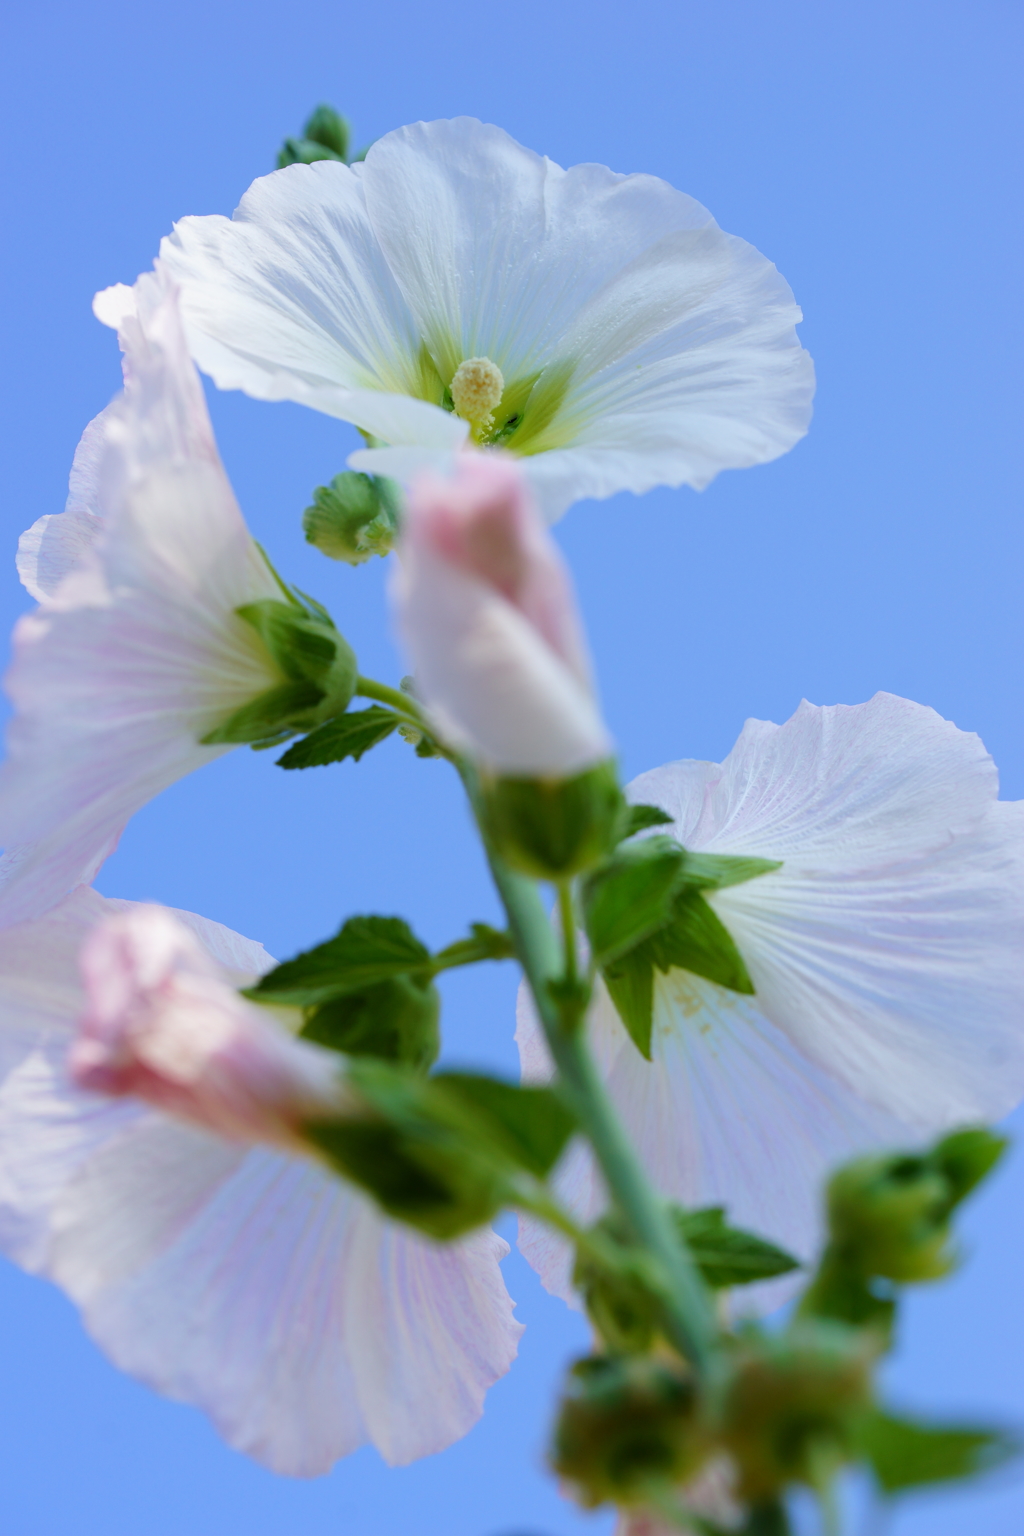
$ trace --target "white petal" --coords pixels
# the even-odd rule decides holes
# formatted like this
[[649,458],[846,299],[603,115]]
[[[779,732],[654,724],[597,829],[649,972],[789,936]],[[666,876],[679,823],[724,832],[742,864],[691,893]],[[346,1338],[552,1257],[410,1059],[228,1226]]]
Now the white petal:
[[37,916],[76,885],[91,880],[132,814],[169,784],[230,748],[200,745],[200,738],[280,678],[235,609],[245,602],[279,596],[277,585],[241,516],[216,451],[200,383],[185,350],[172,294],[157,276],[139,284],[140,315],[124,322],[129,382],[125,393],[105,413],[96,505],[103,517],[103,533],[36,612],[18,621],[7,687],[17,712],[8,730],[9,757],[0,771],[0,839],[7,849],[0,871],[0,924]]
[[[630,797],[659,804],[676,816],[676,836],[692,849],[782,859],[780,870],[710,897],[744,955],[762,1011],[807,1056],[870,1102],[925,1130],[1001,1116],[1024,1094],[1024,805],[998,803],[995,769],[977,736],[959,731],[928,708],[881,694],[865,705],[819,709],[805,703],[784,727],[750,721],[724,765],[670,765],[633,781]],[[704,784],[695,795],[695,770]]]
[[349,420],[342,396],[353,390],[378,390],[393,394],[413,394],[420,339],[367,219],[360,172],[328,161],[293,166],[255,181],[230,220],[219,216],[183,219],[161,245],[161,261],[181,286],[183,311],[194,358],[221,388],[238,388],[263,399],[293,398]]
[[100,535],[102,523],[98,510],[99,494],[98,474],[112,407],[108,407],[89,423],[77,447],[69,479],[69,493],[63,514],[47,514],[37,520],[19,539],[16,563],[19,577],[31,596],[40,602],[53,595],[66,576],[79,566]]
[[[812,1258],[821,1236],[819,1204],[823,1177],[836,1163],[867,1147],[913,1144],[918,1132],[869,1106],[803,1058],[749,999],[677,970],[657,979],[651,1062],[645,1060],[629,1038],[603,988],[591,1015],[591,1040],[612,1099],[655,1184],[664,1195],[689,1208],[724,1204],[732,1223],[764,1235],[805,1260]],[[606,1195],[590,1154],[577,1143],[555,1178],[559,1193],[581,1220],[592,1221],[605,1207]],[[521,1223],[520,1246],[548,1289],[571,1301],[571,1256],[566,1246],[529,1221]],[[517,1039],[523,1061],[537,1074],[543,1057],[537,1020],[523,988],[517,1012]],[[792,1282],[782,1281],[739,1290],[734,1298],[744,1310],[776,1306]]]

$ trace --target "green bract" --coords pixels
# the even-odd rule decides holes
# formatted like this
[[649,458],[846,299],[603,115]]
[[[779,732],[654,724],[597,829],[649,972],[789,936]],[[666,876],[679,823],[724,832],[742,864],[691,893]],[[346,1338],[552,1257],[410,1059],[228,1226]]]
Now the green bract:
[[623,816],[623,802],[615,764],[609,760],[570,778],[548,779],[480,775],[478,810],[483,830],[493,850],[513,867],[537,879],[566,880],[594,866],[610,851],[617,839]]
[[204,744],[247,743],[259,748],[274,745],[297,733],[309,731],[345,711],[354,694],[358,673],[355,655],[323,607],[313,600],[284,590],[286,600],[266,599],[237,608],[238,617],[253,629],[281,674],[282,682],[251,701],[202,738]]

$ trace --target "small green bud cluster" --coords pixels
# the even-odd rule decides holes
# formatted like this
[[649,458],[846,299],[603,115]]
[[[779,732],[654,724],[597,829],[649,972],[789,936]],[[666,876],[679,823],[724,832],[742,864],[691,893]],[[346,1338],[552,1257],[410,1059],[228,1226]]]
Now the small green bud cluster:
[[356,656],[321,604],[282,587],[283,600],[265,599],[237,608],[237,615],[257,635],[271,666],[277,669],[282,681],[240,708],[202,738],[204,744],[247,743],[258,749],[273,746],[296,734],[309,731],[345,712],[354,695],[358,674]]
[[328,105],[320,104],[305,123],[301,137],[285,139],[277,158],[278,170],[296,163],[308,164],[320,160],[329,159],[348,164],[364,159],[367,152],[366,148],[350,158],[351,128],[348,120]]
[[396,483],[388,478],[347,471],[335,476],[328,486],[317,487],[313,494],[313,503],[303,514],[303,527],[306,539],[329,558],[355,565],[365,562],[373,555],[384,556],[392,549],[398,530],[401,506],[401,493]]

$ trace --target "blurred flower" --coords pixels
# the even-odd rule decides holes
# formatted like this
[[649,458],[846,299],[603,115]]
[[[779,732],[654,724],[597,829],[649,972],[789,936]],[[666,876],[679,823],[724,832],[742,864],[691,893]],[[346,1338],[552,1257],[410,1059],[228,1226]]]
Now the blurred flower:
[[[497,1266],[508,1246],[490,1231],[439,1246],[382,1217],[363,1196],[309,1157],[247,1139],[266,1135],[287,1144],[297,1115],[331,1099],[340,1060],[275,1031],[272,1013],[257,1020],[233,992],[273,963],[261,946],[202,918],[111,901],[83,888],[38,920],[0,932],[0,1244],[22,1267],[53,1279],[81,1308],[87,1328],[116,1364],[169,1396],[202,1406],[229,1442],[280,1473],[312,1477],[368,1441],[393,1465],[434,1453],[465,1434],[480,1415],[486,1391],[512,1363],[520,1333]],[[69,1049],[78,1080],[151,1099],[103,1098],[78,1086],[68,1072]],[[84,941],[85,988],[76,961]]]
[[234,612],[242,604],[281,600],[281,588],[245,524],[218,456],[198,376],[184,346],[174,290],[159,273],[104,297],[104,318],[118,321],[125,358],[125,391],[87,428],[75,457],[68,508],[62,515],[43,518],[20,540],[19,573],[41,607],[18,621],[14,633],[14,660],[5,682],[16,711],[8,730],[8,758],[0,771],[0,841],[7,851],[0,867],[0,924],[37,916],[79,883],[88,883],[113,848],[126,822],[141,806],[179,778],[230,749],[230,743],[204,744],[202,739],[247,705],[286,684],[284,673],[255,629]]
[[466,439],[520,454],[539,503],[551,519],[581,497],[645,491],[659,484],[704,486],[722,469],[765,462],[788,450],[807,431],[814,371],[794,332],[801,312],[776,268],[744,241],[722,232],[702,205],[652,175],[619,176],[596,164],[565,170],[521,147],[500,129],[465,118],[407,126],[377,140],[361,167],[330,161],[290,166],[254,183],[231,220],[220,216],[183,218],[161,245],[161,257],[180,285],[192,355],[221,388],[240,388],[259,399],[293,399],[354,423],[379,442],[349,459],[356,468],[407,480],[427,462],[439,468]]
[[613,746],[598,709],[570,579],[559,553],[535,511],[522,471],[506,455],[463,454],[451,479],[425,472],[413,483],[392,590],[400,633],[415,670],[417,692],[447,738],[491,770],[504,774],[562,777],[578,773],[609,757]]
[[[750,720],[724,764],[681,761],[639,776],[627,790],[629,799],[667,810],[679,842],[695,852],[782,860],[780,869],[706,895],[738,946],[756,990],[749,998],[679,969],[656,974],[651,1062],[644,1059],[627,1034],[602,986],[592,1011],[590,1035],[610,1092],[660,1190],[689,1207],[724,1203],[736,1224],[764,1233],[803,1258],[812,1255],[820,1236],[819,1188],[826,1169],[861,1148],[913,1144],[948,1126],[998,1118],[1024,1094],[1024,803],[999,802],[996,770],[977,736],[960,731],[927,708],[883,693],[861,706],[820,708],[804,703],[784,726]],[[560,1241],[524,1222],[521,1245],[549,1288],[569,1298],[571,1260]],[[563,1196],[585,1220],[597,1214],[605,1199],[590,1159],[577,1148],[559,1172]],[[543,1079],[551,1070],[531,1006],[521,992],[517,1034],[525,1077]]]

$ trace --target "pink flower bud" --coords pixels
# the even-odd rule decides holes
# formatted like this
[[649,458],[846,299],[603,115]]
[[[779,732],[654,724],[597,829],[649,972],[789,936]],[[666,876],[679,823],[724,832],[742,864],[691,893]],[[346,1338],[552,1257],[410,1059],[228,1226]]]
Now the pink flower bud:
[[240,997],[186,927],[161,907],[143,906],[103,922],[89,934],[79,958],[88,1004],[69,1060],[71,1075],[80,1087],[113,1096],[135,1095],[164,1110],[234,1140],[270,1142],[295,1147],[303,1121],[338,1114],[346,1099],[338,1056],[295,1039],[257,1007]]
[[563,777],[583,771],[611,755],[612,745],[594,696],[586,650],[569,575],[558,551],[534,507],[525,480],[513,461],[496,453],[464,453],[449,480],[427,472],[414,482],[399,548],[400,564],[393,591],[400,631],[415,668],[418,691],[446,737],[493,770],[503,774]]

